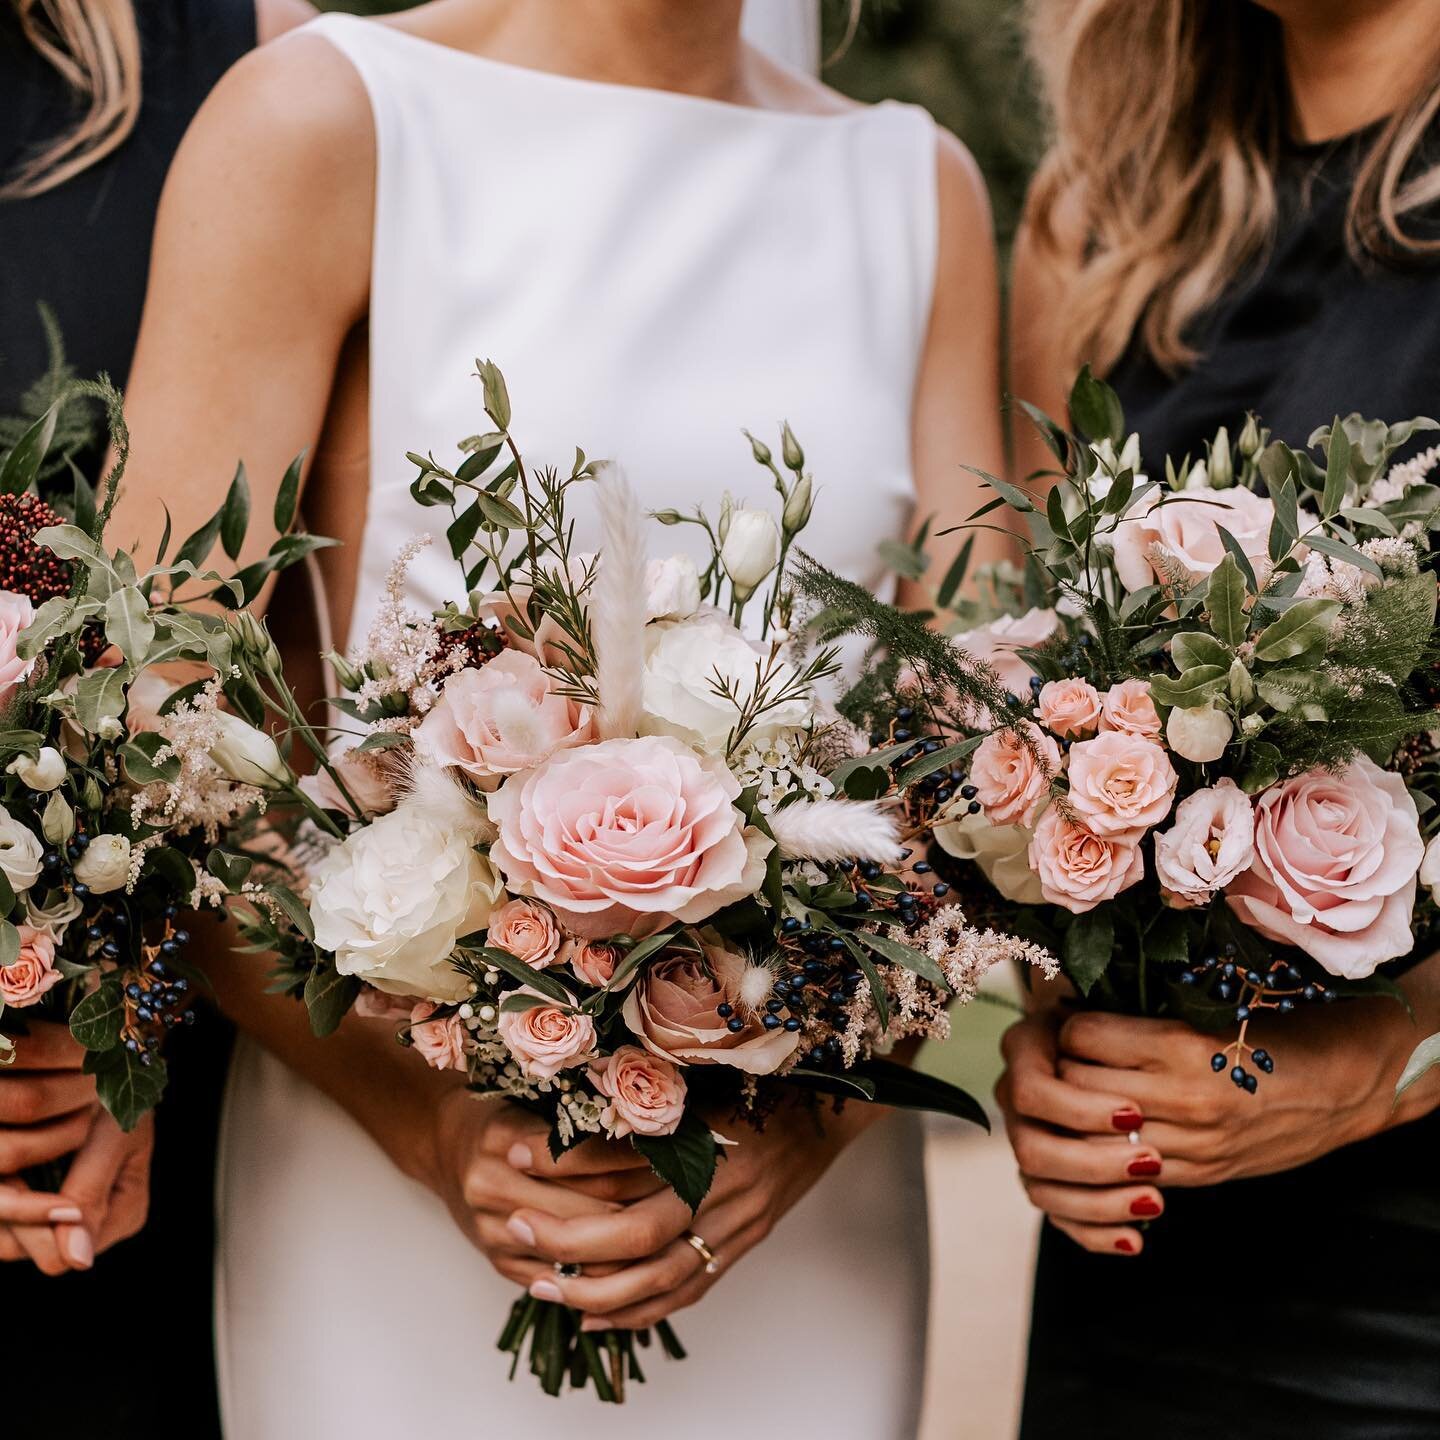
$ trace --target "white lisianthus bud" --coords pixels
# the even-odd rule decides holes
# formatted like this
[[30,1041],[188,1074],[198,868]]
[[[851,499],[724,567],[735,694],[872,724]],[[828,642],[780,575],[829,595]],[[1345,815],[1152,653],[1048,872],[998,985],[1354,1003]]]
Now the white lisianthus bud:
[[86,885],[93,893],[102,894],[122,888],[128,881],[131,859],[130,841],[124,835],[102,834],[94,837],[74,865],[74,873],[76,880]]
[[793,537],[806,527],[813,509],[813,484],[810,476],[802,475],[795,484],[785,504],[782,516],[782,525],[786,536]]
[[248,610],[240,610],[231,619],[230,628],[241,652],[251,663],[264,668],[278,667],[281,659],[265,624]]
[[1227,427],[1221,426],[1216,433],[1210,452],[1208,463],[1209,479],[1212,488],[1221,489],[1230,487],[1234,480],[1233,462]]
[[1246,422],[1238,442],[1240,453],[1247,459],[1251,459],[1257,454],[1261,447],[1261,437],[1256,417],[1252,413],[1247,415]]
[[[732,515],[735,507],[733,499],[727,490],[722,497],[721,506],[716,528],[718,538],[722,546],[727,538]],[[766,455],[770,454],[767,449]]]
[[746,432],[747,437],[751,442],[753,456],[758,464],[768,467],[772,465],[773,461],[772,452],[762,441]]
[[63,845],[72,837],[75,831],[74,812],[59,792],[52,792],[49,800],[42,814],[41,827],[44,838],[52,845]]
[[291,782],[291,772],[281,757],[274,741],[269,735],[228,712],[216,711],[215,718],[220,730],[220,737],[208,752],[210,758],[228,778],[238,783],[251,785],[264,789],[276,788]]
[[1230,698],[1236,706],[1242,708],[1250,703],[1256,694],[1253,680],[1242,661],[1235,659],[1230,666],[1227,684]]
[[741,506],[733,511],[721,554],[722,564],[740,599],[748,598],[777,566],[780,548],[780,533],[774,519],[768,512]]
[[1138,432],[1130,432],[1118,456],[1120,470],[1129,469],[1136,478],[1137,489],[1141,479],[1141,460],[1140,437]]
[[1440,905],[1440,834],[1430,840],[1425,850],[1418,877],[1420,884],[1429,889],[1432,899]]
[[64,758],[54,747],[43,746],[34,759],[26,755],[20,755],[7,766],[8,772],[15,775],[32,790],[43,793],[47,793],[57,788],[65,779],[66,769]]
[[798,475],[804,468],[804,456],[803,451],[787,422],[782,425],[782,458],[786,467]]
[[666,526],[673,526],[681,523],[684,517],[674,508],[652,512],[652,517],[658,522]]
[[362,671],[337,652],[332,651],[323,656],[330,666],[338,681],[345,690],[353,692],[359,690],[365,682],[365,677]]
[[1214,706],[1204,706],[1196,708],[1172,710],[1166,726],[1166,738],[1172,750],[1183,758],[1196,763],[1207,763],[1217,760],[1222,756],[1235,728],[1228,714]]
[[1206,462],[1202,460],[1197,460],[1185,476],[1182,488],[1187,492],[1204,490],[1210,488],[1210,477]]

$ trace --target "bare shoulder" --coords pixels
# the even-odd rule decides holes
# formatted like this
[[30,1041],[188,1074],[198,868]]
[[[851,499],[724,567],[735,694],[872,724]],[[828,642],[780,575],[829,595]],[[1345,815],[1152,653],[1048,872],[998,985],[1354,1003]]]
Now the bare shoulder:
[[310,20],[318,13],[308,0],[256,0],[257,35],[259,43],[264,44]]
[[936,161],[941,257],[964,253],[978,259],[980,254],[993,257],[995,245],[989,192],[981,170],[972,153],[953,133],[937,125]]

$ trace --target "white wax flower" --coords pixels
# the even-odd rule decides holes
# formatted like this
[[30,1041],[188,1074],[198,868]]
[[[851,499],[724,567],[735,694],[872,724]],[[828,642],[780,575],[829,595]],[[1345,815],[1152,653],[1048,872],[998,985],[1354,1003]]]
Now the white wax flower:
[[1166,726],[1166,738],[1172,750],[1184,759],[1197,763],[1207,763],[1217,760],[1222,756],[1234,730],[1233,722],[1227,713],[1217,707],[1208,705],[1202,707],[1172,710]]

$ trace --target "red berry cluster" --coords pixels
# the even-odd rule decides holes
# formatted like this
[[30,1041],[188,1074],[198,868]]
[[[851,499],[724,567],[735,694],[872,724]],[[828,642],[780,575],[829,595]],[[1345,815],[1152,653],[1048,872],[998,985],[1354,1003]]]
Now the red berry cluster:
[[40,530],[63,523],[61,517],[48,505],[33,495],[0,495],[0,589],[27,596],[35,606],[68,593],[72,582],[72,565],[34,543],[34,536]]
[[456,650],[464,651],[466,668],[479,668],[506,648],[507,637],[500,629],[477,623],[459,631],[443,632],[440,637],[440,656],[447,657]]

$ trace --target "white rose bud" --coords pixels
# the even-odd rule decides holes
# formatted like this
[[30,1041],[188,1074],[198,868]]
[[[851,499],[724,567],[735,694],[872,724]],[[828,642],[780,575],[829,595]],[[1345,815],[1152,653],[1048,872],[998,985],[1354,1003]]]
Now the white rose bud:
[[1430,840],[1425,850],[1418,876],[1420,884],[1429,889],[1432,899],[1440,905],[1440,834]]
[[34,759],[26,755],[19,756],[7,767],[8,772],[15,775],[32,790],[43,793],[55,790],[64,780],[66,773],[65,760],[55,748],[46,746],[41,748]]
[[96,734],[103,741],[113,741],[119,739],[124,733],[124,727],[118,717],[112,716],[106,716],[98,722]]
[[42,815],[41,828],[45,839],[53,845],[63,845],[72,837],[75,831],[74,815],[70,806],[58,792],[53,791]]
[[780,534],[774,518],[766,511],[740,506],[733,511],[721,554],[722,563],[740,599],[747,599],[772,572],[778,563],[780,547]]
[[131,845],[125,836],[113,834],[102,834],[93,838],[72,868],[76,880],[86,885],[93,893],[104,894],[121,888],[127,883],[131,864]]
[[1233,724],[1228,714],[1213,705],[1196,708],[1172,710],[1166,728],[1166,737],[1172,750],[1183,758],[1196,763],[1207,763],[1220,759],[1233,733]]
[[221,732],[220,737],[208,752],[211,759],[230,780],[264,789],[276,788],[289,783],[292,775],[282,758],[274,741],[269,735],[228,712],[217,711],[215,717]]

